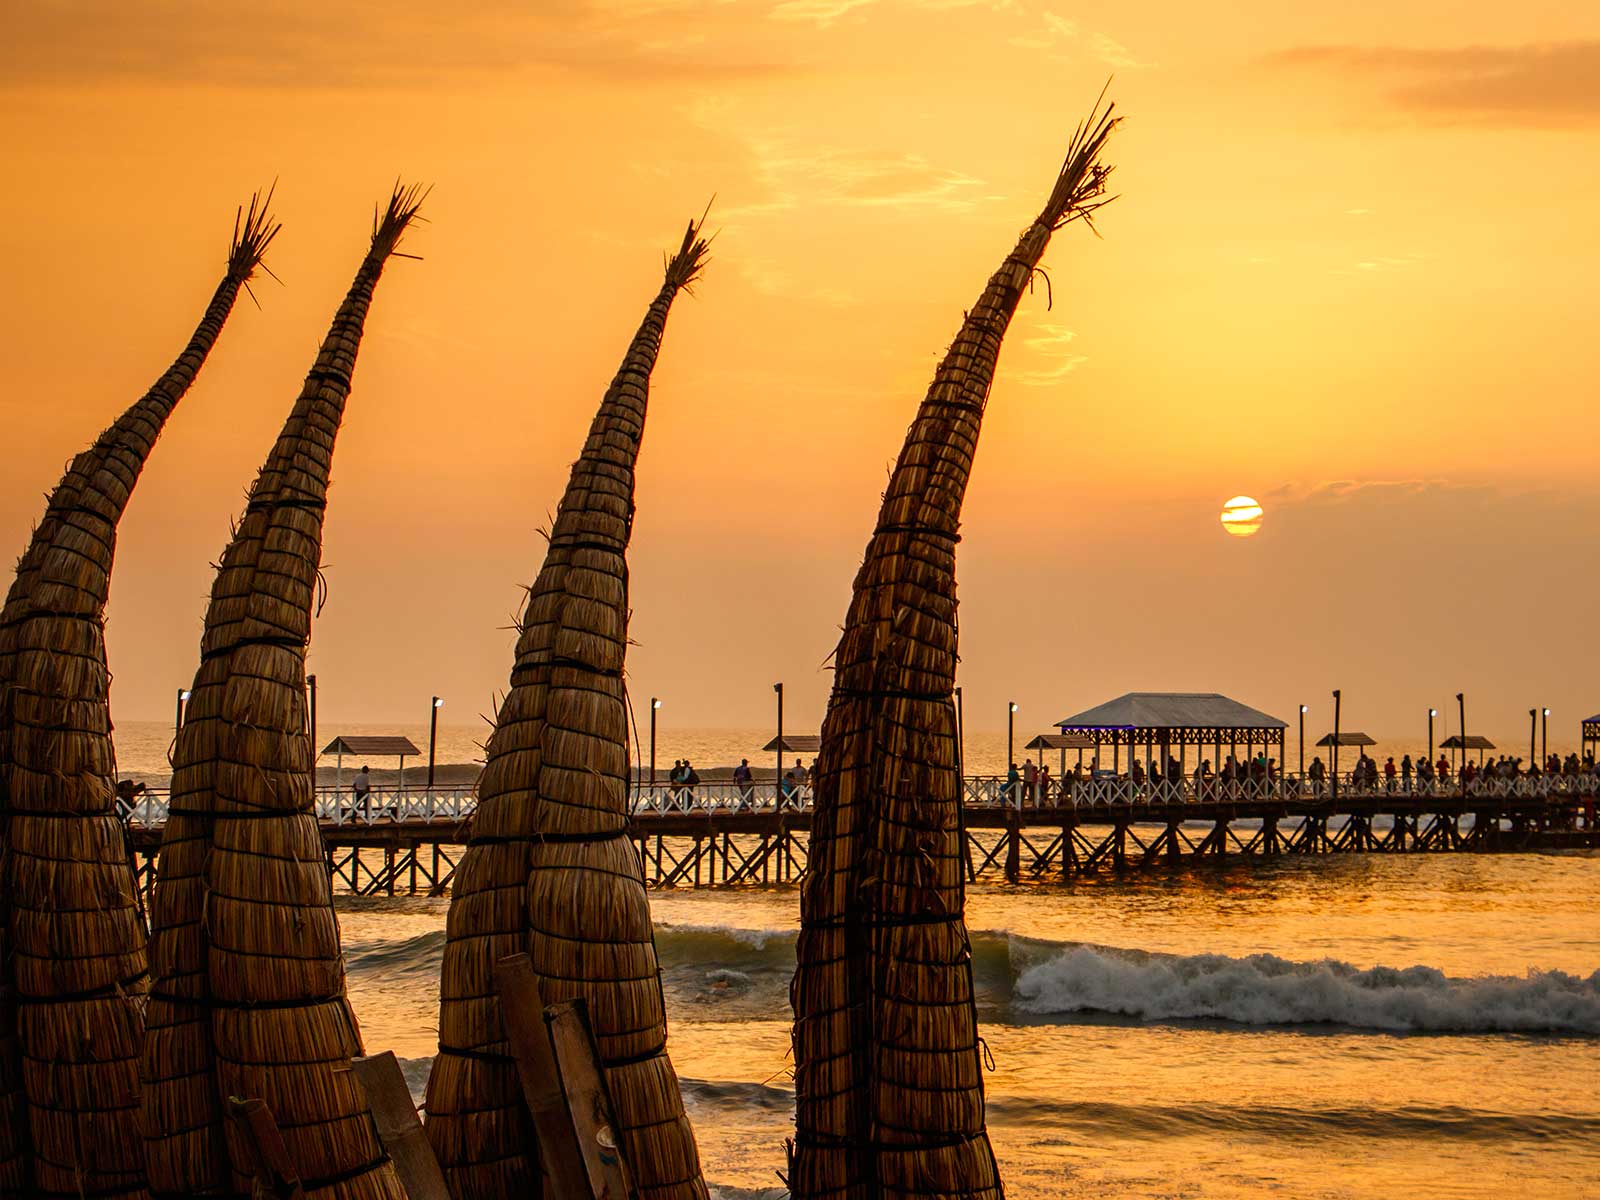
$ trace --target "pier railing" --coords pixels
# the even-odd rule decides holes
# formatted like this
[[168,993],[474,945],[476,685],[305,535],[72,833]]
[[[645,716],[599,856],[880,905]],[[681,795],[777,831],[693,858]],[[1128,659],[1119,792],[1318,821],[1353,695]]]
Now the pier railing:
[[[967,776],[963,781],[963,802],[972,810],[1113,809],[1120,807],[1303,802],[1335,799],[1334,784],[1293,776],[1268,780],[1136,781],[1126,777],[1052,779],[1031,785],[999,776]],[[315,810],[320,821],[337,826],[388,825],[398,823],[461,823],[471,817],[478,803],[473,787],[376,787],[359,799],[347,789],[322,788],[316,793]],[[1338,797],[1371,800],[1429,797],[1445,799],[1571,801],[1600,795],[1600,777],[1593,775],[1548,775],[1513,779],[1479,778],[1463,789],[1459,781],[1382,781],[1363,785],[1343,777],[1336,786]],[[739,785],[731,781],[711,781],[691,787],[639,784],[631,792],[634,815],[807,812],[812,806],[810,785],[774,787],[771,783]],[[153,830],[165,825],[170,799],[165,789],[150,789],[131,803],[119,801],[120,813],[131,826]]]

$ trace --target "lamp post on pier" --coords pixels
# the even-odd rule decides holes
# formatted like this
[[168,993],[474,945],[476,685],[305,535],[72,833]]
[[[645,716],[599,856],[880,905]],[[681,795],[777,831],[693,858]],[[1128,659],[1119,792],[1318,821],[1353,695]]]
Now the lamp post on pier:
[[1435,740],[1434,735],[1434,723],[1437,716],[1437,710],[1431,706],[1428,710],[1428,745],[1427,758],[1431,766],[1433,758]]
[[1455,698],[1458,702],[1460,723],[1459,728],[1459,733],[1461,745],[1460,750],[1460,766],[1458,770],[1458,779],[1460,774],[1460,769],[1466,765],[1466,734],[1464,693],[1457,693]]
[[1548,720],[1551,710],[1545,706],[1542,710],[1541,745],[1541,771],[1543,768],[1542,763],[1548,760]]
[[1333,740],[1331,748],[1332,769],[1330,773],[1331,777],[1332,797],[1333,801],[1337,803],[1339,780],[1338,759],[1341,731],[1342,694],[1340,689],[1335,689],[1332,693],[1334,704],[1334,721]]
[[1006,759],[1008,772],[1014,761],[1014,730],[1015,716],[1019,706],[1015,701],[1008,701],[1008,734]]
[[1530,767],[1535,764],[1537,755],[1538,713],[1537,708],[1530,708],[1529,712],[1530,720],[1530,744],[1529,763]]
[[964,768],[964,731],[963,708],[963,694],[961,686],[955,686],[954,691],[958,763],[958,775],[961,780],[962,795],[964,800],[965,777]]
[[172,764],[175,754],[177,741],[181,731],[185,705],[192,695],[189,689],[179,688],[177,692],[173,746],[173,750],[169,754],[169,765]]
[[657,718],[662,702],[658,697],[651,697],[650,704],[650,745],[649,768],[649,784],[653,789],[656,783],[657,737]]
[[1308,705],[1301,703],[1299,707],[1299,728],[1298,751],[1299,777],[1303,783],[1305,772],[1304,751],[1305,729],[1305,720],[1308,709]]
[[436,695],[431,698],[428,750],[428,764],[426,788],[427,794],[431,799],[434,790],[435,774],[436,745],[438,713],[444,702],[442,698]]
[[783,782],[783,728],[784,684],[779,682],[772,685],[777,697],[777,720],[775,794],[775,805],[778,810],[782,810],[784,801]]
[[309,697],[309,720],[311,747],[313,759],[313,778],[315,778],[315,764],[320,755],[318,747],[318,682],[316,674],[311,674],[306,677]]

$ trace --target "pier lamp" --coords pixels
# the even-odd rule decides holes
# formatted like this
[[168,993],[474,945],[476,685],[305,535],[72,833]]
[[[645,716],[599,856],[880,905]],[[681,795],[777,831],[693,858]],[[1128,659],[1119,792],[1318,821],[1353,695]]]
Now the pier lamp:
[[649,784],[653,788],[656,782],[657,719],[662,702],[658,697],[652,697],[650,701],[650,737]]
[[1437,716],[1437,709],[1430,707],[1428,710],[1428,748],[1427,757],[1431,765],[1433,760],[1434,748],[1434,723]]
[[1007,773],[1014,760],[1014,728],[1015,716],[1019,706],[1015,701],[1009,701],[1008,706],[1008,729],[1007,752]]
[[430,707],[430,720],[428,750],[427,793],[431,798],[433,792],[435,777],[435,759],[438,713],[444,702],[442,698],[433,695]]
[[1299,707],[1299,746],[1298,750],[1299,774],[1303,782],[1305,772],[1304,753],[1305,722],[1308,706],[1302,703]]
[[169,754],[169,765],[171,765],[177,742],[182,726],[185,704],[190,698],[191,694],[190,690],[179,688],[177,692],[173,747],[173,752]]
[[1465,702],[1464,693],[1457,693],[1455,697],[1458,703],[1460,720],[1459,731],[1461,744],[1460,749],[1460,765],[1465,767],[1467,750],[1466,743]]
[[783,806],[783,718],[784,684],[780,681],[772,686],[777,698],[776,772],[774,781],[775,793],[775,808],[781,810]]
[[1332,798],[1337,802],[1339,780],[1338,765],[1338,756],[1340,745],[1341,733],[1342,691],[1336,688],[1332,693],[1334,704],[1334,727],[1331,754],[1332,763],[1330,772],[1332,791]]
[[958,766],[958,774],[963,781],[962,787],[964,788],[965,773],[964,768],[964,730],[963,707],[963,694],[961,686],[956,686],[953,691],[955,704]]
[[1541,709],[1542,722],[1541,727],[1541,760],[1548,760],[1548,719],[1551,711],[1547,706]]
[[1530,719],[1530,742],[1529,765],[1531,766],[1535,763],[1537,754],[1538,715],[1538,710],[1531,707],[1529,711]]
[[315,776],[315,762],[321,756],[317,748],[318,740],[318,680],[316,674],[311,674],[306,677],[309,699],[309,720],[311,747],[313,755],[313,776]]

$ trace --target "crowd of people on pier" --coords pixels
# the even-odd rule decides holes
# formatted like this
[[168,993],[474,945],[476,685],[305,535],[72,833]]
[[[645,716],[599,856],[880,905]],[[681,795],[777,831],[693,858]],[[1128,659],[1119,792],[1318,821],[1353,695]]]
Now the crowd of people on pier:
[[[1098,756],[1069,767],[1056,780],[1045,763],[1035,764],[1031,758],[1011,763],[997,793],[1001,804],[1042,805],[1069,798],[1087,781],[1130,784],[1133,795],[1158,793],[1161,784],[1190,798],[1207,799],[1265,790],[1283,783],[1294,788],[1295,778],[1283,774],[1276,759],[1262,751],[1242,759],[1230,753],[1216,772],[1209,758],[1201,758],[1189,773],[1177,756],[1132,761],[1126,768],[1102,769]],[[1352,767],[1341,776],[1339,787],[1358,792],[1427,793],[1447,787],[1471,788],[1483,782],[1509,782],[1590,776],[1600,771],[1593,753],[1551,754],[1528,765],[1520,756],[1503,755],[1482,762],[1464,761],[1458,769],[1443,752],[1435,761],[1426,755],[1387,756],[1382,766],[1362,749]],[[1317,754],[1306,767],[1301,785],[1318,796],[1331,790],[1331,767]]]
[[[1380,771],[1376,761],[1363,752],[1352,775],[1352,784],[1365,790],[1408,793],[1431,790],[1437,784],[1450,784],[1452,768],[1450,760],[1442,753],[1435,764],[1423,755],[1414,760],[1406,753],[1397,765],[1393,756],[1388,756]],[[1481,781],[1499,781],[1536,780],[1548,777],[1573,778],[1595,774],[1596,762],[1593,753],[1570,753],[1564,758],[1558,754],[1548,754],[1541,763],[1537,760],[1525,766],[1523,757],[1504,755],[1477,764],[1469,760],[1460,766],[1458,784],[1469,788]]]

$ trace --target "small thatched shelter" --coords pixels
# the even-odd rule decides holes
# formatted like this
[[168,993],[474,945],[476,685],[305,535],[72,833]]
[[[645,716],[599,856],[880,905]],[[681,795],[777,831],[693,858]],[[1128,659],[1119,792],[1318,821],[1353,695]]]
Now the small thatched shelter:
[[123,828],[115,810],[115,766],[103,626],[118,523],[165,423],[205,362],[237,299],[279,228],[267,214],[270,195],[239,211],[222,281],[185,349],[154,385],[67,468],[19,565],[0,620],[0,980],[0,1194],[145,1197],[143,1147],[137,1131],[138,1065],[147,977],[145,927]]
[[622,1145],[640,1195],[655,1200],[703,1200],[706,1194],[696,1147],[666,1049],[666,1018],[642,865],[625,833],[628,817],[627,715],[624,678],[628,609],[626,552],[631,532],[636,461],[645,423],[649,384],[672,301],[699,274],[707,248],[692,222],[600,407],[557,512],[544,561],[523,616],[510,685],[487,750],[469,847],[456,873],[441,983],[440,1048],[427,1088],[427,1130],[457,1200],[490,1200],[536,1194],[540,1179],[536,1144],[510,1052],[492,972],[498,959],[528,951],[546,1004],[581,997],[587,1000]]
[[809,865],[801,890],[802,927],[792,990],[797,1118],[788,1181],[795,1200],[920,1197],[999,1198],[1003,1191],[986,1131],[970,947],[965,923],[956,717],[953,696],[957,641],[954,565],[962,503],[1003,336],[1054,232],[1102,204],[1107,168],[1098,159],[1116,120],[1097,108],[1075,134],[1055,187],[1043,210],[984,289],[940,365],[910,429],[888,484],[834,658],[835,678],[813,777],[814,809]]
[[164,834],[151,916],[151,994],[143,1064],[143,1124],[152,1192],[198,1196],[250,1194],[251,1155],[222,1115],[228,1097],[260,1099],[272,1110],[307,1193],[333,1200],[403,1200],[404,1192],[383,1150],[349,1060],[363,1049],[348,1001],[325,848],[313,809],[312,750],[307,721],[305,660],[316,590],[331,461],[374,288],[421,201],[415,189],[398,189],[375,220],[370,249],[333,321],[305,384],[255,483],[214,581],[201,642],[201,660],[176,748],[170,817]]

